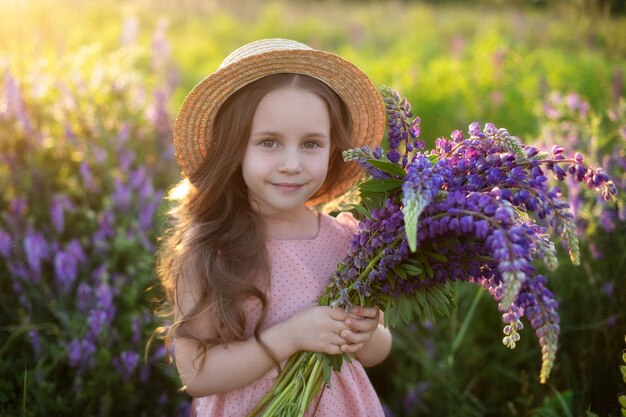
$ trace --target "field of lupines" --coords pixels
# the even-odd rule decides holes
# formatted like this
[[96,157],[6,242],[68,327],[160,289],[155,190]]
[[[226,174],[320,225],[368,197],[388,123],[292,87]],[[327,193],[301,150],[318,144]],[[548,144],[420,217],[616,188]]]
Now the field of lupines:
[[[159,320],[152,315],[159,288],[154,288],[153,254],[165,210],[164,191],[178,179],[170,145],[171,123],[184,94],[205,75],[213,71],[228,52],[251,39],[275,36],[291,37],[341,54],[364,69],[377,85],[390,85],[413,102],[413,112],[421,117],[422,138],[432,145],[436,138],[475,120],[506,126],[512,134],[548,149],[555,144],[581,152],[592,165],[602,166],[618,186],[618,203],[607,204],[573,182],[564,191],[580,220],[581,266],[572,268],[565,260],[550,276],[551,289],[560,304],[561,330],[559,350],[548,384],[538,382],[541,353],[526,328],[514,354],[493,339],[498,336],[497,308],[472,287],[458,286],[456,306],[450,316],[412,324],[395,332],[394,352],[386,362],[369,373],[391,416],[535,415],[539,416],[620,415],[618,396],[626,387],[619,370],[626,331],[626,172],[626,87],[626,20],[572,9],[547,10],[415,5],[392,2],[358,5],[269,3],[265,7],[242,1],[243,12],[213,3],[188,1],[175,8],[167,3],[79,2],[66,0],[53,7],[46,1],[0,2],[0,318],[0,415],[183,415],[188,398],[177,390],[179,385],[159,340],[146,345]],[[338,10],[328,19],[328,6]]]

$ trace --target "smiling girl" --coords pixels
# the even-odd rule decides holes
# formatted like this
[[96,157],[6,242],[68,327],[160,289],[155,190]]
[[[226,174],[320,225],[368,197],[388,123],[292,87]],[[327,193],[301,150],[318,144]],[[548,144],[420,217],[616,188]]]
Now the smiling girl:
[[384,128],[384,108],[378,92],[364,73],[344,59],[291,40],[269,39],[247,44],[227,57],[218,70],[193,89],[183,103],[175,125],[175,151],[185,179],[169,194],[175,205],[170,214],[171,227],[160,245],[158,273],[168,296],[173,321],[166,338],[174,348],[175,363],[186,391],[194,398],[192,414],[200,416],[246,416],[270,389],[280,367],[294,353],[303,350],[330,354],[353,353],[357,360],[343,366],[308,412],[317,416],[384,416],[381,405],[363,367],[378,364],[390,353],[391,335],[382,325],[382,315],[376,308],[358,308],[352,311],[320,306],[316,303],[337,263],[344,258],[350,237],[359,227],[355,219],[347,214],[334,218],[316,211],[313,206],[339,196],[353,185],[360,174],[358,165],[342,162],[341,150],[378,143]]

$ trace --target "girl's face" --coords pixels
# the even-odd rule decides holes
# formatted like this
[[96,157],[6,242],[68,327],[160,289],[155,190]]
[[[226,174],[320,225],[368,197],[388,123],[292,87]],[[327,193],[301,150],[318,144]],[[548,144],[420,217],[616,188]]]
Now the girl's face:
[[297,214],[305,208],[305,204],[323,184],[327,174],[331,147],[329,112],[326,103],[317,95],[301,88],[290,86],[286,86],[271,91],[261,100],[255,112],[252,122],[251,130],[242,164],[242,171],[252,205],[261,215],[266,216]]

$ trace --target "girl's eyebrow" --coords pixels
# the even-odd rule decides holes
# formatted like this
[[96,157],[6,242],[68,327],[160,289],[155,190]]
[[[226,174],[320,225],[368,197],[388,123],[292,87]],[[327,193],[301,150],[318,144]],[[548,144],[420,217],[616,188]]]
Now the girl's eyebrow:
[[[262,135],[275,136],[279,137],[283,135],[280,132],[274,131],[270,129],[261,129],[259,130],[253,131],[252,130],[251,135],[257,136]],[[329,135],[328,133],[321,131],[310,131],[301,136],[304,137],[328,137]]]

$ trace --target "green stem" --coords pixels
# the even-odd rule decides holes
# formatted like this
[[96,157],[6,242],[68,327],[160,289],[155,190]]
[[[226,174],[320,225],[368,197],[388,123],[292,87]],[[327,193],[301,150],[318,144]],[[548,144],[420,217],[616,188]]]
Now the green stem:
[[316,359],[306,384],[303,396],[302,395],[303,402],[301,402],[300,407],[299,415],[303,416],[314,395],[318,392],[312,388],[316,387],[315,386],[320,374],[322,361]]
[[276,416],[278,409],[280,409],[286,401],[285,401],[291,393],[292,389],[285,389],[276,396],[272,401],[263,414],[265,416]]
[[271,392],[282,389],[286,385],[291,381],[293,375],[303,363],[307,361],[308,352],[299,352],[294,354],[290,360],[294,359],[291,365],[288,363],[280,374]]
[[[353,290],[356,283],[361,281],[366,278],[374,267],[383,256],[383,250],[380,250],[368,264],[364,270],[360,273],[357,279],[352,282],[352,284],[348,288],[348,290]],[[401,234],[396,240],[391,243],[389,247],[393,247],[399,243],[403,237]]]
[[452,350],[451,355],[454,355],[463,340],[480,300],[482,297],[484,292],[482,287],[477,289],[477,292],[469,309],[466,315],[459,331],[455,337],[452,344]]
[[292,381],[294,373],[299,369],[303,361],[308,360],[306,352],[299,352],[291,356],[271,389],[256,406],[246,417],[253,417],[258,415],[269,402],[274,400],[278,397],[274,394],[280,392]]
[[306,409],[308,409],[311,403],[317,394],[318,395],[320,392],[320,388],[324,382],[324,380],[323,369],[318,372],[318,373],[317,377],[313,385],[312,393],[313,393],[307,401],[306,404]]

